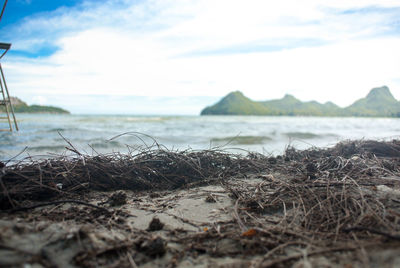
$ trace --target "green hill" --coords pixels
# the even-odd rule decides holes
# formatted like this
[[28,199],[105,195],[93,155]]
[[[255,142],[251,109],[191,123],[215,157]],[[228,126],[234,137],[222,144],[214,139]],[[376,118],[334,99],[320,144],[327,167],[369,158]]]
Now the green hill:
[[315,101],[303,102],[297,99],[291,95],[286,95],[281,99],[277,100],[273,100],[261,102],[264,106],[274,111],[275,111],[274,115],[300,115],[309,116],[313,115],[324,116],[331,116],[337,114],[338,110],[341,108],[330,102],[331,103],[322,104]]
[[348,107],[344,109],[346,114],[349,114],[355,116],[371,116],[394,117],[400,117],[400,102],[395,99],[387,86],[384,86],[379,88],[373,88],[365,98],[358,100]]
[[261,103],[255,102],[246,97],[239,91],[235,91],[230,93],[222,99],[216,104],[212,106],[206,108],[202,111],[201,115],[261,115],[265,114],[269,112],[268,108]]
[[[70,112],[61,108],[52,106],[33,105],[29,105],[23,101],[16,97],[10,97],[11,102],[16,113],[44,113],[65,114],[69,114]],[[5,110],[4,106],[0,106],[0,112],[4,112]]]
[[238,91],[230,93],[217,103],[202,110],[201,115],[287,115],[292,116],[296,115],[307,116],[370,116],[393,117],[400,117],[400,103],[392,95],[388,87],[373,88],[366,97],[357,101],[348,107],[342,108],[331,102],[327,102],[323,104],[315,101],[303,102],[291,95],[286,95],[281,99],[257,102],[251,100]]

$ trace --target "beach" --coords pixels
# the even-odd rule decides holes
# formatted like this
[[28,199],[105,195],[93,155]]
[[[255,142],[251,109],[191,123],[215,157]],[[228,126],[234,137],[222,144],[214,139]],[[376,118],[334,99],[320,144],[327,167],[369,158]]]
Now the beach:
[[284,154],[275,156],[256,153],[238,154],[217,150],[167,150],[159,145],[128,155],[119,153],[92,155],[82,154],[70,144],[67,149],[75,154],[49,159],[32,159],[3,167],[1,175],[0,254],[0,266],[31,267],[244,267],[394,267],[400,264],[400,229],[398,223],[400,215],[400,141],[386,141],[363,140],[342,142],[330,148],[311,148],[303,151],[288,147]]

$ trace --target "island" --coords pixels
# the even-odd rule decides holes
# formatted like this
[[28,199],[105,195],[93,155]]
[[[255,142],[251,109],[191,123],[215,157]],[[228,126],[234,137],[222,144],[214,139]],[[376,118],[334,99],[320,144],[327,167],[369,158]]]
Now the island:
[[372,88],[367,96],[356,101],[348,107],[342,108],[331,102],[321,103],[314,101],[303,102],[291,95],[287,94],[281,99],[262,101],[254,101],[248,98],[240,91],[231,92],[217,103],[202,110],[200,115],[260,115],[283,116],[351,116],[374,117],[400,117],[400,102],[395,99],[387,86]]
[[[70,114],[70,112],[64,109],[57,107],[53,106],[33,105],[29,105],[25,102],[16,97],[10,97],[11,104],[13,105],[14,112],[17,113],[42,113],[63,114]],[[0,112],[5,112],[5,110],[4,106],[0,106]]]

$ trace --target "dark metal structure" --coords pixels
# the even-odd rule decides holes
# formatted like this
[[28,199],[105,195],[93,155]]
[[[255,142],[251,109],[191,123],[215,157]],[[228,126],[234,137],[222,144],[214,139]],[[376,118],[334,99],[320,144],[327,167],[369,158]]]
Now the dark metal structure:
[[[13,131],[13,125],[17,131],[19,130],[14,111],[11,101],[4,73],[0,62],[0,94],[1,92],[0,99],[0,120],[7,120],[9,128],[0,129],[0,131]],[[1,60],[11,47],[11,43],[0,43],[0,60]],[[3,7],[0,14],[0,22],[4,12],[5,8],[7,4],[8,0],[5,0]]]

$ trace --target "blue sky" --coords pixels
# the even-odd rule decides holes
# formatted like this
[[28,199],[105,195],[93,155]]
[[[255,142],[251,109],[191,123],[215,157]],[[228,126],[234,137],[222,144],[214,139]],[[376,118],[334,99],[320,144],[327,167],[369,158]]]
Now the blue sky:
[[[46,0],[9,0],[7,4],[7,12],[2,21],[2,27],[6,26],[6,25],[15,23],[25,18],[25,17],[29,17],[35,14],[54,11],[58,8],[63,7],[72,7],[82,2],[81,0],[50,0],[52,1]],[[2,0],[2,4],[6,1]]]
[[263,100],[283,97],[287,92],[303,100],[332,101],[342,106],[349,105],[355,100],[366,95],[372,87],[387,85],[396,98],[400,98],[400,1],[386,0],[308,0],[300,1],[290,0],[274,1],[252,0],[111,0],[97,1],[75,0],[10,0],[0,24],[0,41],[13,43],[12,50],[2,59],[11,93],[30,103],[58,105],[77,113],[192,114],[198,114],[204,106],[212,104],[230,91],[239,90],[252,99]]

